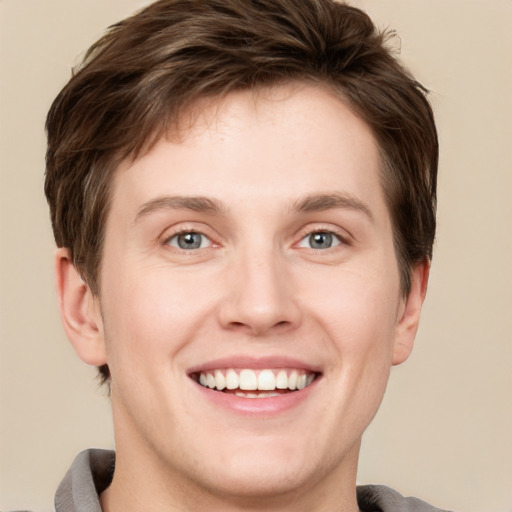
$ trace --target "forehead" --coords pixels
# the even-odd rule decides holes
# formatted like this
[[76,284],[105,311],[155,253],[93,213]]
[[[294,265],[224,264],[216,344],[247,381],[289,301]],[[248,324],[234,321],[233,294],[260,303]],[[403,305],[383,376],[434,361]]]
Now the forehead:
[[179,195],[197,195],[215,198],[227,203],[263,200],[271,204],[277,201],[292,200],[314,191],[325,192],[338,191],[365,195],[368,202],[380,201],[380,158],[378,148],[370,128],[338,97],[325,87],[300,84],[288,84],[264,89],[232,92],[222,99],[205,99],[198,102],[182,116],[179,130],[162,137],[148,152],[136,160],[124,162],[115,173],[112,203],[125,202],[133,204],[166,194]]

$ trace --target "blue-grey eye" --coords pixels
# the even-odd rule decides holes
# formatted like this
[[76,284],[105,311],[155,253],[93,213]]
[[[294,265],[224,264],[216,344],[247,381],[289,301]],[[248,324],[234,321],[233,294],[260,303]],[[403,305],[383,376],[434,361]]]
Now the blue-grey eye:
[[167,243],[171,246],[176,247],[183,250],[192,250],[207,247],[210,243],[209,239],[204,235],[200,233],[194,232],[184,232],[178,234],[171,237]]
[[339,238],[331,232],[323,231],[318,231],[310,234],[303,238],[298,245],[299,247],[303,247],[315,249],[328,249],[336,246],[340,244],[341,242]]

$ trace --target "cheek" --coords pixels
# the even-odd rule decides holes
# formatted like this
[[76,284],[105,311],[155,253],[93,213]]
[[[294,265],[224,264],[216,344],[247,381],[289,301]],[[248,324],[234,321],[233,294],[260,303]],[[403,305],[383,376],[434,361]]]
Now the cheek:
[[200,281],[192,281],[185,275],[181,276],[155,268],[147,269],[118,275],[118,279],[109,279],[107,283],[110,292],[108,299],[104,301],[103,310],[108,357],[114,373],[116,365],[123,368],[134,367],[138,373],[145,366],[151,367],[153,371],[165,361],[172,361],[172,357],[191,339],[207,313],[212,300],[205,289],[199,289]]
[[390,272],[392,278],[387,278],[384,271],[379,272],[375,270],[375,266],[368,265],[365,269],[335,269],[322,279],[328,286],[320,288],[312,283],[306,283],[302,290],[303,302],[310,311],[328,331],[344,354],[351,353],[363,355],[366,350],[374,349],[378,351],[392,340],[396,323],[399,294],[398,279]]

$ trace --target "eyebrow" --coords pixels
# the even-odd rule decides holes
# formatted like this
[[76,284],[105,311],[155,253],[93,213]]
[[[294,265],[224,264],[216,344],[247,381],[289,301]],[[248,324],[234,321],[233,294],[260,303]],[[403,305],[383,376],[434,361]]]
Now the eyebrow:
[[350,194],[344,193],[331,193],[329,194],[315,194],[307,195],[293,202],[291,209],[300,212],[308,212],[323,211],[338,208],[353,210],[363,212],[372,222],[374,218],[369,207],[362,201]]
[[[151,200],[143,204],[136,215],[135,222],[139,221],[143,217],[155,212],[170,210],[187,210],[214,215],[225,215],[226,209],[222,203],[215,199],[202,196],[163,196]],[[291,210],[297,212],[308,212],[323,211],[331,209],[339,208],[359,211],[365,214],[370,220],[374,220],[372,213],[367,205],[352,195],[344,193],[333,193],[329,194],[313,194],[307,195],[293,202]]]
[[135,218],[135,222],[148,215],[155,212],[170,210],[187,210],[204,213],[212,215],[220,215],[224,213],[225,209],[221,202],[214,199],[201,196],[163,196],[151,200],[143,204],[137,213]]

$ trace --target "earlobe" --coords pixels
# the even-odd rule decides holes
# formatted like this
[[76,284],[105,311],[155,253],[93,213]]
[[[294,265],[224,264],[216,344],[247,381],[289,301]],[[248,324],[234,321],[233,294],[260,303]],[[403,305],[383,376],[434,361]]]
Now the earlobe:
[[397,365],[403,363],[409,356],[412,351],[416,334],[419,324],[421,310],[426,294],[430,268],[430,261],[426,261],[417,265],[413,270],[411,276],[411,290],[408,296],[404,300],[400,313],[400,317],[397,323],[392,364]]
[[68,249],[60,248],[56,251],[54,265],[56,289],[61,318],[67,336],[79,357],[88,364],[98,366],[106,363],[106,355],[103,331],[103,325],[98,301],[84,282],[72,262]]

